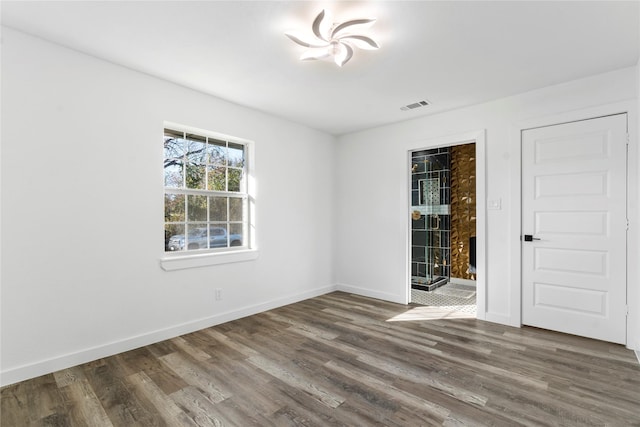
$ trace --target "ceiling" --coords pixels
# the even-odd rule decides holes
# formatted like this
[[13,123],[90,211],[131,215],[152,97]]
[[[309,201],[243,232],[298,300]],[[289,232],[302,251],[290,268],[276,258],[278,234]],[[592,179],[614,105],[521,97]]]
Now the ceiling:
[[[354,2],[266,1],[129,1],[1,2],[2,24],[151,75],[333,134],[338,135],[466,106],[637,64],[640,51],[640,2],[590,1],[547,2],[533,1],[386,1]],[[323,8],[332,13],[334,23],[365,17],[378,18],[371,28],[358,28],[358,33],[372,36],[382,47],[377,51],[356,50],[352,60],[341,68],[327,61],[298,61],[303,49],[284,36],[285,31],[294,30],[311,35],[311,22]],[[426,99],[432,105],[403,112],[399,107]]]

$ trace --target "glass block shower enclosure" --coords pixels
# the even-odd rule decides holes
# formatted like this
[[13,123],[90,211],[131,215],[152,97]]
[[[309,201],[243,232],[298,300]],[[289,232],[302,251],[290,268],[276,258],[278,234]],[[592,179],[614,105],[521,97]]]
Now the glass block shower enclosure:
[[426,150],[416,151],[411,154],[411,216],[412,220],[411,233],[411,288],[430,291],[449,282],[451,273],[451,186],[451,155],[449,147]]

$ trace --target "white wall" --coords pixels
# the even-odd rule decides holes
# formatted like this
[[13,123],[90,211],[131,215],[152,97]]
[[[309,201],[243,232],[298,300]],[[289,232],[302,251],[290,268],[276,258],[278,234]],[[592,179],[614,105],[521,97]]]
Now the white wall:
[[[514,131],[522,121],[636,98],[639,66],[471,107],[344,136],[337,145],[331,136],[119,67],[11,30],[2,29],[1,232],[1,383],[7,384],[329,291],[337,281],[345,289],[400,302],[406,297],[407,249],[407,152],[435,138],[486,129],[487,199],[502,199],[502,211],[487,211],[487,319],[514,324],[517,320],[513,296],[519,284],[511,280],[516,238],[510,230],[514,222],[511,175],[514,168]],[[254,261],[170,272],[158,267],[163,245],[161,130],[164,119],[255,141],[260,258]],[[640,349],[640,269],[629,277],[635,298],[631,305],[636,327],[629,343]],[[213,288],[223,288],[224,300],[214,301]],[[638,225],[632,243],[637,251]],[[636,163],[640,163],[636,137]]]
[[[637,106],[638,116],[635,137],[631,142],[635,144],[637,155],[636,165],[640,165],[640,60],[637,65],[637,94],[638,102]],[[640,362],[640,309],[634,310],[632,314],[635,315],[637,328],[635,335],[632,335],[630,341],[631,347],[636,349],[636,355]],[[640,243],[640,208],[636,203],[635,218],[631,218],[632,229],[635,228],[636,239],[636,248],[639,252],[638,246]],[[636,294],[636,307],[640,307],[640,262],[636,262],[637,273],[635,286],[639,289]],[[640,183],[640,167],[636,172],[637,183]],[[638,185],[638,190],[637,199],[640,204],[640,185]]]
[[[273,307],[332,291],[333,162],[336,142],[332,136],[141,74],[5,28],[2,33],[2,245],[1,358],[2,384],[10,383]],[[254,261],[170,272],[161,270],[158,259],[163,255],[163,212],[162,125],[166,120],[255,141],[259,259]],[[223,301],[214,301],[214,287],[223,289]]]
[[[407,151],[425,147],[425,142],[445,136],[486,129],[486,178],[487,200],[501,199],[503,209],[487,211],[487,229],[486,312],[482,316],[489,320],[515,325],[520,325],[519,302],[519,273],[515,279],[513,269],[519,259],[519,207],[519,197],[512,197],[520,190],[512,176],[519,167],[519,125],[534,118],[551,117],[583,109],[606,111],[600,106],[613,103],[636,106],[637,68],[632,67],[491,102],[343,136],[339,138],[337,151],[336,240],[335,269],[339,289],[365,293],[400,302],[405,298],[408,282],[407,265],[408,229]],[[638,285],[637,281],[629,281],[635,292]],[[634,110],[630,118],[634,124],[637,116]],[[637,311],[640,305],[637,300],[632,308]]]

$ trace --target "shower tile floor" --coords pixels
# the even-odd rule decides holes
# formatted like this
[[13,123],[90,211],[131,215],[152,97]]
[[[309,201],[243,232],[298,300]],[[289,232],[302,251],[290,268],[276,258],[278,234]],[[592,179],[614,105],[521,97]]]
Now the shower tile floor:
[[452,283],[450,283],[429,292],[416,289],[411,289],[411,302],[414,304],[429,306],[450,312],[455,312],[475,317],[476,313],[476,287]]

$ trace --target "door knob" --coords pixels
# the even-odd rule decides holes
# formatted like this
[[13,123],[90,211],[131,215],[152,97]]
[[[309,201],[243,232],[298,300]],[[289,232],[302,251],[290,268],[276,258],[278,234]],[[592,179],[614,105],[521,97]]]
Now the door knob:
[[535,238],[531,235],[524,235],[524,241],[530,242],[535,240],[536,241],[542,240],[539,238]]

